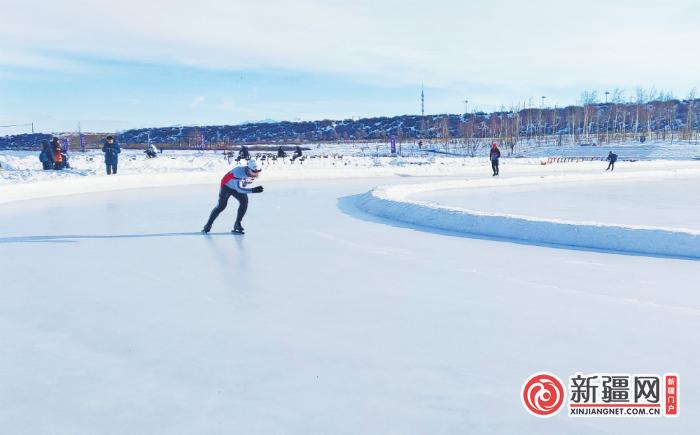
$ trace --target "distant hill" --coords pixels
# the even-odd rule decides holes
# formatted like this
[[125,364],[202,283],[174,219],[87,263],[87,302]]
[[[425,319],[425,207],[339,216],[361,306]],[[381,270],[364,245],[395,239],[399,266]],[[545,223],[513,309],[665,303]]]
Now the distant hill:
[[[391,134],[399,134],[405,137],[418,137],[421,126],[421,116],[399,116],[395,117],[370,118],[358,120],[330,120],[299,122],[260,122],[237,125],[185,127],[175,127],[129,130],[118,134],[121,143],[146,143],[149,137],[152,142],[160,144],[170,144],[178,146],[191,146],[197,144],[216,144],[297,143],[346,140],[386,140]],[[459,122],[459,115],[449,115],[453,120],[455,127]]]

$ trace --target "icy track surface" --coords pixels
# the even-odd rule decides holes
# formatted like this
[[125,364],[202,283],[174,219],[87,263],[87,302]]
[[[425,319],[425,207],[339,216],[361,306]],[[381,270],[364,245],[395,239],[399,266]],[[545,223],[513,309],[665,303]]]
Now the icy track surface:
[[[399,182],[393,180],[269,181],[264,194],[252,197],[244,237],[228,235],[235,208],[225,210],[209,237],[197,234],[216,199],[216,185],[173,187],[94,193],[3,204],[0,208],[0,422],[4,433],[41,434],[541,434],[700,434],[700,374],[698,262],[559,249],[441,235],[392,225],[358,212],[347,198],[382,184]],[[519,390],[525,378],[537,371],[550,371],[564,377],[576,372],[649,373],[679,372],[681,379],[681,415],[675,419],[570,419],[563,413],[546,420],[529,416],[520,403]]]

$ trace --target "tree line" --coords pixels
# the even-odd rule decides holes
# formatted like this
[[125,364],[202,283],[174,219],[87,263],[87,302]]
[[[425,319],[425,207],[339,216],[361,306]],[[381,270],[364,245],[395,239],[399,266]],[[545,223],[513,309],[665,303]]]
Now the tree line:
[[513,150],[522,141],[544,145],[589,144],[604,144],[630,142],[662,141],[666,143],[677,141],[700,142],[700,101],[696,97],[695,90],[691,91],[686,99],[677,99],[669,92],[659,92],[654,89],[646,91],[638,87],[633,99],[625,99],[622,91],[618,89],[606,93],[607,102],[600,102],[600,95],[595,91],[582,91],[579,105],[563,107],[534,107],[530,104],[519,104],[490,113],[478,112],[466,114],[459,118],[445,114],[439,119],[428,119],[424,126],[425,138],[443,143],[445,147],[456,146],[465,148],[472,154],[487,142],[495,141]]

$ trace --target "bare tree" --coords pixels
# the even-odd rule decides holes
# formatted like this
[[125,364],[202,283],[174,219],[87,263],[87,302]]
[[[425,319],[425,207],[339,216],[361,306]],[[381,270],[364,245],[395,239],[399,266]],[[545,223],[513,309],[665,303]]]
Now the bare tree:
[[598,98],[596,90],[584,90],[581,95],[581,102],[583,106],[583,137],[586,142],[589,142],[590,126],[592,116],[595,111],[594,105],[597,101]]
[[647,101],[646,94],[644,90],[640,87],[636,88],[635,112],[634,132],[635,136],[638,136],[640,121],[640,114],[642,105]]
[[687,97],[688,103],[687,112],[686,125],[684,139],[687,140],[692,140],[693,122],[693,114],[694,106],[696,95],[696,88],[692,88]]

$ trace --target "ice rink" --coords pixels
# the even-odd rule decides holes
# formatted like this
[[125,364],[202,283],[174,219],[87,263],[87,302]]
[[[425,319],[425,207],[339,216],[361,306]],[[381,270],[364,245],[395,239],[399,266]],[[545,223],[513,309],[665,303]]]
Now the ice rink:
[[[166,187],[85,194],[9,203],[0,206],[0,386],[0,422],[5,433],[40,434],[312,434],[691,434],[700,432],[700,349],[697,332],[700,328],[700,289],[697,261],[543,247],[430,232],[366,215],[353,207],[354,196],[381,184],[409,181],[396,177],[387,179],[264,182],[266,193],[251,197],[245,237],[229,235],[236,203],[234,199],[206,237],[198,233],[216,199],[217,185]],[[530,416],[522,406],[519,395],[524,379],[541,370],[565,376],[578,372],[643,373],[679,372],[682,382],[681,416],[675,419],[571,419],[562,413],[547,421]],[[568,195],[587,195],[586,210],[600,218],[637,217],[636,210],[647,203],[624,200],[625,189],[589,191],[551,186],[552,201],[534,205],[528,191],[491,195],[481,191],[468,199],[498,211],[521,211],[523,206],[547,213],[574,213],[565,202]],[[658,224],[697,223],[697,217],[663,210],[674,201],[650,212]],[[620,195],[627,211],[606,208],[606,195]],[[675,185],[697,201],[697,188]],[[652,192],[654,201],[664,201],[664,187]],[[445,196],[437,199],[456,205],[457,197]]]

